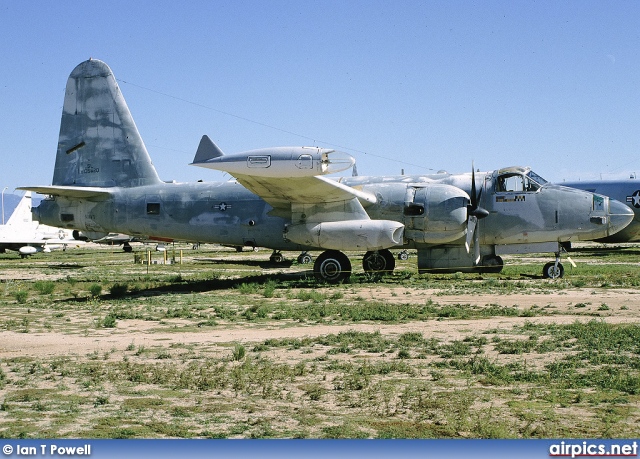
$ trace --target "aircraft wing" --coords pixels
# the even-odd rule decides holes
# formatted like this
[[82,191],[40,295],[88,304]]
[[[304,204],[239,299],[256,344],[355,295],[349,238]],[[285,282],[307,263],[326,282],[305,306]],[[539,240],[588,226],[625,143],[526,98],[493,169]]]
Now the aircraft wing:
[[38,186],[36,187],[18,187],[17,189],[32,191],[43,195],[64,196],[75,198],[87,198],[101,196],[108,196],[110,193],[109,189],[97,187],[85,187],[63,186]]
[[269,149],[256,150],[226,156],[207,136],[203,136],[192,165],[225,171],[235,177],[240,184],[259,196],[276,209],[292,213],[295,219],[320,221],[363,220],[370,219],[360,202],[374,203],[378,200],[374,195],[356,189],[323,176],[353,166],[355,160],[351,156],[332,150],[310,147],[280,147]]
[[239,183],[262,198],[272,206],[277,208],[288,207],[292,204],[309,204],[332,203],[350,200],[356,198],[372,203],[376,202],[376,197],[322,176],[283,178],[276,178],[234,174]]

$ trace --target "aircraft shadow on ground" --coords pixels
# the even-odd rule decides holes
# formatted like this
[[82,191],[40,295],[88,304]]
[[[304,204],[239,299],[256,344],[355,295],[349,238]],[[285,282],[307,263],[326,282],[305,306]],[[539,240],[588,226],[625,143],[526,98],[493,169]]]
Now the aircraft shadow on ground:
[[277,262],[253,260],[234,260],[211,258],[197,258],[193,260],[199,264],[214,264],[237,265],[259,267],[264,269],[273,268],[290,268],[293,264],[293,260],[285,260],[281,262]]
[[[265,284],[270,281],[283,282],[287,282],[290,287],[313,287],[318,285],[318,281],[313,276],[310,272],[297,272],[290,273],[264,274],[231,279],[218,279],[188,280],[178,281],[165,285],[129,291],[123,294],[115,295],[107,293],[96,297],[102,300],[160,296],[168,294],[189,294],[221,290],[229,290],[237,288],[244,284],[256,284],[260,285]],[[83,303],[92,299],[90,297],[63,298],[60,302],[67,303]]]

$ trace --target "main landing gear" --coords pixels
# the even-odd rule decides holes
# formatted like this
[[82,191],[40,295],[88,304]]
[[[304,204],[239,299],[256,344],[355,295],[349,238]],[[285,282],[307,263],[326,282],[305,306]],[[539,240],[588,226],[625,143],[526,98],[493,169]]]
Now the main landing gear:
[[349,278],[351,274],[351,262],[345,254],[336,250],[327,250],[319,255],[314,264],[314,274],[318,280],[322,280],[332,284],[343,282]]
[[[319,255],[314,264],[314,275],[319,280],[334,284],[346,281],[350,277],[352,269],[351,263],[348,257],[342,252],[335,250],[328,250]],[[395,265],[395,259],[392,253],[386,249],[376,251],[367,251],[363,258],[363,268],[366,273],[376,273],[387,274],[393,272]]]
[[363,258],[363,268],[366,273],[391,273],[395,267],[395,260],[393,254],[387,249],[376,251],[367,251]]

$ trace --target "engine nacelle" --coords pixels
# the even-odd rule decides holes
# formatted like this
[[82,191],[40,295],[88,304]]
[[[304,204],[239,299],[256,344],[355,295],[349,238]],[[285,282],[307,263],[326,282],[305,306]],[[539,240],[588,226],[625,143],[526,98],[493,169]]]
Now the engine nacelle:
[[285,240],[306,246],[319,248],[345,251],[346,250],[363,250],[368,251],[379,250],[395,246],[403,245],[404,224],[388,220],[348,220],[344,221],[313,223],[289,225],[285,228],[284,235]]
[[191,164],[197,166],[224,171],[233,175],[237,174],[264,177],[279,177],[284,179],[288,178],[324,175],[342,171],[351,167],[355,164],[355,160],[351,155],[333,150],[314,147],[278,147],[276,148],[262,149],[239,153],[220,156]]
[[453,186],[441,184],[433,184],[426,187],[409,187],[405,201],[404,215],[406,228],[405,237],[418,243],[437,244],[449,243],[462,237],[466,234],[468,213],[469,195],[461,189]]

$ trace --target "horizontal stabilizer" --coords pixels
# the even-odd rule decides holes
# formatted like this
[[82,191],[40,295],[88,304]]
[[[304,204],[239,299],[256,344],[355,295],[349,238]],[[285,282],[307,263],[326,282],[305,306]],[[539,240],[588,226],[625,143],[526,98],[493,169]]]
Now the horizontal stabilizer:
[[223,156],[223,153],[207,135],[203,135],[200,142],[195,156],[193,162],[194,163],[204,162],[211,159]]
[[111,194],[107,188],[91,187],[61,186],[38,186],[36,187],[20,187],[17,189],[32,191],[44,195],[61,196],[75,198],[86,198],[102,196],[105,197]]

